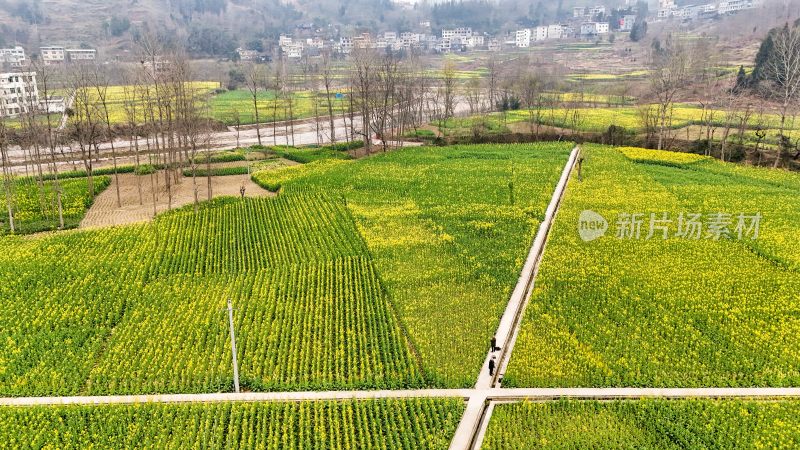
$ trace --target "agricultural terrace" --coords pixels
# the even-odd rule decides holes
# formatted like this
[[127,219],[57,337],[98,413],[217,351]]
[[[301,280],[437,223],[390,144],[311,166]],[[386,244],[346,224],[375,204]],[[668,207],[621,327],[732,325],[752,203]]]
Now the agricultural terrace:
[[[43,180],[44,189],[40,189],[37,180],[31,177],[19,177],[14,179],[10,185],[14,208],[15,231],[19,234],[26,234],[54,230],[59,226],[56,183],[51,180]],[[88,179],[82,179],[63,179],[59,181],[62,194],[62,212],[64,220],[64,229],[76,228],[93,202],[88,187]],[[104,176],[96,176],[92,178],[95,196],[107,188],[111,181],[110,177]],[[10,226],[7,214],[4,207],[0,218],[0,235],[10,232]],[[1,189],[0,194],[0,201],[6,206],[6,189]]]
[[600,401],[564,401],[533,403],[500,404],[495,407],[486,437],[482,448],[486,450],[502,449],[625,448],[671,449],[712,448],[790,449],[800,447],[800,401],[691,400]]
[[[309,91],[292,92],[285,96],[278,96],[275,91],[260,91],[258,95],[259,121],[263,123],[291,119],[304,119],[317,116],[328,116],[327,98],[324,93],[315,94]],[[210,97],[209,102],[211,117],[228,125],[237,125],[235,112],[239,114],[239,124],[252,124],[256,122],[255,117],[252,94],[247,90],[240,89],[216,94]],[[349,100],[345,97],[337,100],[332,92],[331,99],[333,104],[334,114],[340,114],[349,107]]]
[[368,247],[390,299],[420,356],[426,378],[438,386],[471,387],[485,356],[486,344],[496,328],[511,291],[516,284],[523,261],[572,147],[570,143],[547,143],[532,145],[488,145],[406,149],[355,161],[329,160],[253,174],[255,182],[284,196],[299,193],[322,193],[345,200]]
[[[795,237],[800,217],[800,177],[793,173],[726,164],[701,157],[649,150],[625,149],[584,145],[583,183],[573,177],[554,228],[504,381],[505,387],[603,387],[607,386],[690,387],[800,386],[800,322],[797,318],[800,260]],[[578,233],[579,217],[586,209],[596,212],[609,223],[605,236],[585,243]],[[753,220],[743,221],[741,240],[737,231],[740,214],[751,216],[761,213],[759,237],[753,240]],[[636,219],[624,215],[642,214],[641,229],[636,231]],[[656,226],[650,236],[651,219]]]
[[11,448],[134,448],[151,449],[174,448],[248,448],[291,449],[314,448],[357,449],[444,449],[449,443],[464,409],[463,400],[383,400],[303,403],[230,403],[174,405],[150,404],[114,406],[66,406],[0,409],[0,441]]

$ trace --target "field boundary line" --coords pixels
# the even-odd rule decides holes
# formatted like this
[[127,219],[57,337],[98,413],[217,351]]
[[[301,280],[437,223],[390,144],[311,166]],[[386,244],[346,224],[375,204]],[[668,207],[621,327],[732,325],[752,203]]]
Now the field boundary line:
[[[236,402],[291,402],[368,400],[389,398],[400,399],[429,398],[460,398],[468,401],[475,399],[487,406],[493,403],[513,403],[525,401],[549,401],[561,399],[584,400],[624,400],[657,399],[675,400],[690,399],[742,399],[767,400],[800,398],[800,388],[762,388],[756,387],[734,388],[727,387],[685,388],[498,388],[478,390],[474,389],[427,389],[352,391],[249,392],[237,393],[176,394],[42,397],[0,397],[0,406],[14,406],[21,407],[67,405],[98,405],[160,403],[166,404]],[[488,424],[489,414],[482,414]]]

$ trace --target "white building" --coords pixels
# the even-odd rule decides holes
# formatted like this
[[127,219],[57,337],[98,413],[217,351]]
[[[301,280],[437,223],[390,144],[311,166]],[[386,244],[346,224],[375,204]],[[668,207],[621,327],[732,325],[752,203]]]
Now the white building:
[[63,64],[66,60],[66,52],[64,47],[60,46],[48,46],[46,47],[40,47],[40,55],[42,62],[46,65],[50,65]]
[[63,114],[66,110],[66,99],[61,96],[52,96],[47,99],[40,100],[39,106],[41,110],[49,114]]
[[636,15],[625,15],[620,20],[619,26],[621,31],[628,31],[626,32],[632,31],[634,25],[636,21]]
[[542,41],[548,38],[548,26],[538,26],[531,30],[532,39],[536,41]]
[[467,27],[462,27],[454,29],[442,29],[442,39],[454,39],[459,38],[463,41],[465,41],[473,36],[473,32],[471,28]]
[[339,51],[343,54],[348,54],[352,52],[354,46],[352,38],[348,37],[342,37],[340,38],[339,47]]
[[25,65],[27,61],[25,51],[23,47],[19,46],[14,46],[16,47],[10,48],[0,49],[0,63],[7,64],[12,67],[21,67]]
[[609,33],[609,24],[600,22],[586,22],[581,25],[581,35],[586,36],[605,34]]
[[252,50],[248,50],[240,47],[236,49],[237,54],[238,53],[240,60],[245,61],[251,61],[257,59],[259,55],[259,52]]
[[531,29],[523,29],[521,30],[517,30],[516,33],[515,45],[519,48],[526,48],[530,46],[531,38]]
[[304,47],[302,42],[298,42],[282,47],[283,52],[285,53],[288,58],[293,59],[297,59],[302,58],[303,54]]
[[320,49],[320,50],[324,48],[325,47],[325,43],[323,39],[319,37],[313,37],[315,38],[310,38],[306,39],[306,47]]
[[754,8],[758,6],[757,1],[753,0],[728,0],[719,2],[717,9],[719,14],[727,14],[734,13],[745,10]]
[[606,7],[604,6],[595,6],[595,7],[588,9],[587,13],[590,17],[605,16],[606,14]]
[[291,45],[293,41],[291,37],[283,35],[279,35],[279,47],[283,47]]
[[93,61],[96,59],[96,50],[92,49],[66,49],[65,51],[68,59],[70,62]]
[[38,89],[36,82],[36,72],[18,72],[16,73],[4,73],[0,74],[0,117],[13,117],[30,110],[30,106],[34,104],[37,109],[39,105]]
[[466,44],[468,48],[483,47],[485,44],[485,37],[481,35],[473,35],[472,37],[467,40]]
[[564,27],[561,25],[549,25],[547,28],[547,39],[562,39],[564,36]]

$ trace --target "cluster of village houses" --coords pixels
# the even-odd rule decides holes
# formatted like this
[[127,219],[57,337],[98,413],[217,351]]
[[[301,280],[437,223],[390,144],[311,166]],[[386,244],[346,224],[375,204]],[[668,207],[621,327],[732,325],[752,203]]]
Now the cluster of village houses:
[[[369,32],[340,38],[336,41],[328,41],[314,34],[310,26],[303,27],[305,37],[280,36],[278,44],[281,53],[289,59],[298,59],[304,56],[317,56],[326,48],[345,56],[359,48],[391,49],[395,51],[413,50],[443,53],[460,52],[475,49],[498,51],[506,47],[526,48],[539,41],[574,38],[595,39],[612,31],[608,20],[609,12],[605,6],[574,7],[572,20],[563,23],[543,25],[517,30],[502,37],[491,36],[466,27],[443,29],[440,36],[428,33],[388,31],[374,36]],[[35,71],[26,70],[28,60],[24,48],[20,46],[0,49],[0,117],[14,117],[27,112],[33,107],[49,113],[63,113],[66,109],[66,100],[56,95],[40,100]],[[680,6],[676,5],[675,0],[659,0],[659,9],[646,20],[664,20],[676,18],[688,20],[734,13],[758,7],[762,0],[727,0]],[[38,48],[40,61],[47,66],[93,61],[97,59],[97,51],[93,49],[79,48],[52,45]],[[623,32],[631,32],[639,15],[628,14],[620,16],[614,29]],[[266,61],[270,57],[260,52],[241,48],[237,50],[241,60]],[[636,0],[626,0],[620,9],[631,11],[635,8]],[[419,28],[430,30],[430,22],[421,22]]]
[[[473,49],[496,51],[509,47],[526,48],[538,41],[565,39],[594,39],[615,31],[632,32],[638,16],[635,12],[637,0],[626,0],[620,9],[634,12],[620,16],[613,30],[608,20],[610,12],[606,6],[574,7],[572,19],[559,23],[520,29],[500,37],[478,32],[466,27],[441,30],[441,36],[428,33],[387,31],[376,35],[365,33],[340,38],[336,41],[326,40],[318,36],[306,37],[280,36],[278,44],[281,54],[290,59],[298,59],[304,56],[318,56],[324,48],[346,56],[357,48],[393,49],[393,51],[414,50],[443,53],[467,51]],[[710,2],[700,0],[700,4],[677,6],[674,0],[659,0],[659,8],[646,20],[654,21],[674,18],[692,20],[730,14],[758,7],[762,0],[730,0]],[[241,48],[237,52],[242,60],[264,60],[265,56],[258,52]],[[420,22],[419,29],[430,29],[430,22]]]
[[[29,61],[24,48],[20,46],[0,49],[0,64],[3,70],[0,74],[0,117],[15,117],[28,112],[32,109],[53,114],[63,113],[66,109],[66,101],[63,97],[50,95],[46,98],[40,98],[36,71],[24,70],[28,65]],[[70,48],[62,46],[44,46],[39,49],[40,61],[47,66],[93,61],[98,57],[95,49],[75,48]]]

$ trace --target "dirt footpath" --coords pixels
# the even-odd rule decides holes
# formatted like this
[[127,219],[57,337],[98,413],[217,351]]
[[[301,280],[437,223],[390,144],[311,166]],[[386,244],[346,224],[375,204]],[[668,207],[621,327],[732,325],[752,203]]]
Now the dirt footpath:
[[[104,227],[150,221],[154,217],[153,195],[151,188],[151,175],[139,176],[132,174],[119,174],[121,207],[117,207],[116,190],[114,176],[108,188],[96,198],[94,203],[80,224],[80,229]],[[275,195],[263,189],[251,181],[249,175],[211,177],[213,198],[224,196],[238,196],[243,183],[248,197],[261,197]],[[172,207],[175,208],[190,204],[195,200],[192,178],[183,177],[180,183],[173,185],[172,194]],[[163,173],[158,174],[155,208],[157,214],[168,210],[168,197],[164,183]],[[207,201],[207,177],[197,177],[197,182],[199,201]],[[139,190],[137,184],[137,180],[141,182],[143,201],[140,205]]]

